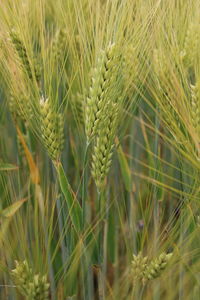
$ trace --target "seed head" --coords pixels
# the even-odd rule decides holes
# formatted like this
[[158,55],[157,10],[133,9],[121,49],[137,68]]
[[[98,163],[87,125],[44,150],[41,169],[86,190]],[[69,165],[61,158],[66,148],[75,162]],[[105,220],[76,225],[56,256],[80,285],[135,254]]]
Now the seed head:
[[163,252],[158,258],[156,258],[153,260],[151,262],[147,267],[144,273],[143,283],[145,283],[145,281],[154,279],[160,276],[162,273],[166,268],[173,254],[174,253],[169,253],[167,254]]
[[107,110],[109,112],[111,103],[114,99],[115,102],[119,95],[118,86],[118,80],[120,64],[120,58],[115,44],[113,44],[108,46],[106,50],[102,50],[98,58],[97,63],[93,71],[93,75],[91,81],[91,85],[89,90],[89,94],[86,101],[85,120],[85,128],[88,141],[96,134],[99,126],[100,122],[106,118]]
[[32,71],[29,59],[26,48],[18,33],[13,29],[10,33],[10,38],[13,45],[21,61],[21,63],[27,73],[30,80],[32,80],[34,75],[37,82],[39,82],[41,78],[41,72],[40,67],[37,61],[35,60],[34,59],[34,64],[33,71]]
[[180,56],[184,63],[187,67],[190,67],[195,65],[196,59],[198,57],[199,53],[200,40],[199,36],[200,24],[198,23],[193,23],[193,22],[189,24],[186,35],[184,44],[184,48],[181,52]]
[[98,188],[99,189],[103,188],[105,184],[105,180],[108,173],[111,165],[114,146],[114,139],[116,135],[116,131],[118,122],[118,110],[119,108],[118,103],[113,103],[111,107],[107,117],[101,126],[98,130],[98,135],[95,141],[92,158],[92,174],[96,184]]
[[52,160],[57,160],[60,156],[63,148],[64,140],[64,123],[62,115],[54,110],[49,100],[42,97],[40,100],[40,113],[41,117],[40,118],[42,135],[42,139],[47,150]]
[[132,266],[132,273],[134,282],[138,280],[142,280],[144,276],[145,271],[147,267],[147,263],[148,259],[147,257],[143,257],[141,253],[141,252],[137,255],[133,255]]
[[27,262],[27,261],[20,262],[16,261],[16,268],[12,270],[12,276],[13,280],[21,294],[30,300],[48,300],[49,298],[49,282],[48,284],[47,279],[46,275],[42,276],[43,275],[39,274],[34,275],[33,271],[29,266]]

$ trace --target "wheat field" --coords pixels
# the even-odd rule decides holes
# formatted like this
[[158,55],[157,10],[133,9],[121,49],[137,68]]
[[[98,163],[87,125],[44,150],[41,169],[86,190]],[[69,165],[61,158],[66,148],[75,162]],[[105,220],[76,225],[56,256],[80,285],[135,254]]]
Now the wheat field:
[[190,300],[200,300],[200,2],[196,0],[47,0],[2,0],[0,7],[0,300]]

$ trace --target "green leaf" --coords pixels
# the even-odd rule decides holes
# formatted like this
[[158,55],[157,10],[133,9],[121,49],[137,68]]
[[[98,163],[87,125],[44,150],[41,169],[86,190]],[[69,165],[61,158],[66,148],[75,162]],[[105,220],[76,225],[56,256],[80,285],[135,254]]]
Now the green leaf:
[[13,216],[23,204],[26,200],[27,202],[27,199],[22,199],[18,201],[17,201],[8,207],[0,211],[0,216],[2,216],[6,218],[9,218]]
[[0,171],[8,171],[17,170],[18,168],[19,167],[8,163],[6,163],[0,162]]
[[82,209],[78,201],[75,196],[74,194],[73,196],[72,190],[68,181],[61,163],[57,163],[59,164],[55,164],[56,169],[58,173],[58,175],[60,186],[66,200],[70,217],[73,225],[77,232],[80,232],[82,229],[82,218],[83,212],[82,214]]
[[128,164],[127,160],[121,146],[119,144],[117,150],[119,162],[122,175],[123,180],[125,185],[126,190],[129,192],[131,192],[131,185],[132,187],[131,180],[131,172],[129,167]]

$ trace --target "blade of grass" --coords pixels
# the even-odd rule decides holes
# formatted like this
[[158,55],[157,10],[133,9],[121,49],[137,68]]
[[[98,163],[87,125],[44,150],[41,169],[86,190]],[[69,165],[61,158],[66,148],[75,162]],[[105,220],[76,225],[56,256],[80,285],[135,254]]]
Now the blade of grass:
[[75,196],[74,194],[73,196],[72,190],[65,174],[62,164],[59,162],[58,162],[54,164],[56,168],[61,189],[63,193],[67,203],[68,209],[69,214],[73,225],[78,234],[79,233],[82,231],[82,209],[78,201]]

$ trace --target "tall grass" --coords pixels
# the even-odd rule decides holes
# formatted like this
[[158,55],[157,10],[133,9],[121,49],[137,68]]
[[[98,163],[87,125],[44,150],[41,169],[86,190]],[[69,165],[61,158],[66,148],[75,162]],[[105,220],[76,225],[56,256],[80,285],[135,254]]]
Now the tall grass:
[[123,299],[199,299],[200,283],[199,273],[200,261],[200,216],[199,212],[200,134],[200,63],[199,48],[200,44],[199,1],[122,0],[32,1],[8,0],[2,2],[0,9],[0,133],[0,295],[0,299],[50,299],[54,300],[75,299]]

